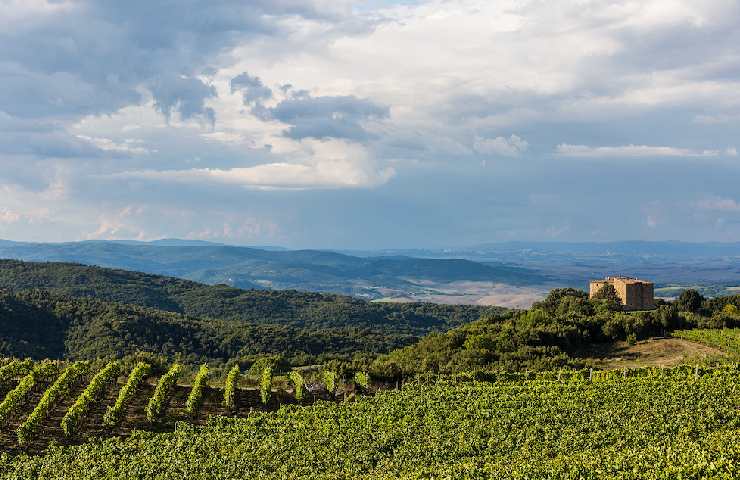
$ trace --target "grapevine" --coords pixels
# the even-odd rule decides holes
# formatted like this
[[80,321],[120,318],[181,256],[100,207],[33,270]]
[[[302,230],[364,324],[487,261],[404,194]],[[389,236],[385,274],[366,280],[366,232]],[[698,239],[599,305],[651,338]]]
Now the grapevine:
[[22,445],[31,440],[36,433],[42,422],[51,411],[57,402],[70,393],[75,383],[86,371],[88,367],[88,362],[76,362],[67,367],[58,378],[46,391],[39,402],[24,423],[20,425],[16,431],[19,443]]
[[146,408],[146,414],[148,421],[153,422],[159,419],[163,414],[169,402],[171,391],[175,386],[178,378],[182,371],[182,365],[175,363],[170,368],[159,380],[156,387],[153,395]]
[[328,370],[323,372],[323,378],[326,389],[329,394],[334,395],[336,391],[337,385],[336,381],[337,377],[336,372]]
[[364,389],[368,389],[369,388],[370,380],[369,375],[365,372],[364,372],[359,371],[355,373],[354,378],[354,382],[359,386]]
[[271,395],[272,383],[272,370],[271,366],[266,366],[263,370],[261,375],[260,384],[260,394],[261,400],[263,404],[267,404],[269,400]]
[[50,362],[42,362],[34,367],[32,371],[22,378],[16,387],[8,393],[0,405],[0,424],[4,423],[10,415],[19,411],[26,405],[24,401],[28,394],[39,381],[54,374],[57,366]]
[[103,418],[104,425],[111,427],[117,425],[122,420],[122,416],[126,407],[131,401],[145,378],[151,372],[151,366],[144,362],[140,362],[132,370],[126,382],[120,391],[116,401],[113,406],[109,406]]
[[289,377],[295,388],[295,396],[296,400],[301,401],[303,397],[304,389],[304,379],[302,375],[296,370],[290,371]]
[[76,433],[84,417],[89,411],[95,401],[98,401],[105,391],[105,388],[111,383],[116,380],[120,372],[120,362],[114,361],[109,363],[93,377],[90,383],[69,409],[61,421],[61,426],[65,435],[70,436]]
[[595,372],[591,382],[582,370],[558,381],[558,373],[510,375],[500,371],[483,381],[460,377],[436,377],[432,383],[414,379],[399,390],[380,391],[377,395],[358,398],[356,402],[320,402],[309,408],[286,408],[269,412],[255,412],[247,418],[213,417],[202,427],[179,423],[174,431],[156,433],[148,432],[73,446],[58,446],[38,455],[0,455],[0,479],[41,478],[52,480],[71,478],[119,479],[124,478],[184,478],[195,480],[244,480],[276,478],[315,479],[353,478],[387,480],[402,478],[456,478],[633,480],[726,480],[740,478],[738,387],[740,371],[737,365],[719,368],[632,369],[626,377],[620,372]]
[[203,389],[205,385],[209,370],[207,365],[202,365],[194,378],[191,390],[186,402],[186,411],[189,415],[194,416],[196,415],[202,403]]
[[33,366],[33,362],[29,358],[24,360],[14,360],[0,368],[0,386],[11,380],[20,376],[26,375]]
[[235,365],[228,373],[226,379],[224,389],[224,406],[228,411],[233,412],[236,410],[236,389],[237,383],[240,373],[239,365]]

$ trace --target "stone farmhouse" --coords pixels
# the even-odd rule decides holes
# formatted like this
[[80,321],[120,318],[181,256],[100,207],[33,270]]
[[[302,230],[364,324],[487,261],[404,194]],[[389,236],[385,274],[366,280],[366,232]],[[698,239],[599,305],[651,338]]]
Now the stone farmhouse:
[[650,310],[656,308],[654,293],[654,284],[651,282],[629,277],[619,276],[613,276],[600,280],[590,281],[590,299],[605,286],[609,284],[613,286],[622,302],[624,310],[630,311],[639,310]]

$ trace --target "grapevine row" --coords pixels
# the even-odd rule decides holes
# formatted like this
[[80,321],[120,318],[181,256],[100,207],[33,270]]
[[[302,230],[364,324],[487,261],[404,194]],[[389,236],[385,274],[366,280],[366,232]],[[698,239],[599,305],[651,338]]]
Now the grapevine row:
[[261,375],[260,384],[260,394],[261,400],[263,404],[267,404],[269,400],[271,395],[272,385],[272,366],[266,366],[263,370]]
[[146,408],[146,413],[147,419],[151,422],[158,420],[163,414],[169,402],[171,392],[177,381],[183,369],[182,365],[175,363],[170,368],[158,381],[155,391]]
[[235,365],[228,373],[226,379],[224,389],[224,406],[228,411],[233,412],[236,410],[236,387],[240,372],[239,365]]
[[105,388],[111,383],[116,380],[120,372],[120,362],[114,361],[109,363],[93,377],[90,383],[69,409],[61,421],[61,426],[65,435],[70,436],[76,433],[84,417],[89,411],[95,401],[99,401],[105,392]]
[[21,360],[16,359],[0,368],[0,385],[2,385],[9,381],[22,375],[26,375],[33,366],[33,361],[29,359]]
[[191,390],[186,402],[186,411],[189,415],[194,416],[196,415],[202,403],[203,391],[209,371],[208,366],[206,365],[202,365],[194,378]]
[[2,424],[13,414],[20,411],[26,405],[25,401],[26,397],[37,383],[47,377],[53,375],[56,371],[56,365],[50,362],[43,362],[36,365],[32,371],[22,378],[16,387],[8,393],[0,405],[0,424]]
[[75,383],[86,371],[88,367],[88,362],[76,362],[67,367],[49,389],[46,390],[41,399],[27,419],[16,431],[18,438],[19,444],[23,445],[32,439],[43,421],[57,402],[70,393]]
[[294,370],[290,372],[289,377],[295,388],[295,396],[296,400],[300,401],[303,397],[304,387],[305,382],[303,376],[298,371]]
[[151,366],[144,362],[139,362],[132,370],[126,382],[120,391],[116,401],[113,406],[109,406],[103,418],[104,425],[111,427],[117,425],[122,419],[124,410],[133,399],[135,394],[143,382],[144,378],[151,372]]
[[334,395],[336,391],[337,385],[337,376],[336,372],[329,370],[323,371],[323,378],[326,389],[329,394]]

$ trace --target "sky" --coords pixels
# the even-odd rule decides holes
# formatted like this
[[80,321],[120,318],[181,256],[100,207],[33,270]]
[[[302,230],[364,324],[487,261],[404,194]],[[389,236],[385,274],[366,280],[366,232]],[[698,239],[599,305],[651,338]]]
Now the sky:
[[740,2],[725,0],[561,0],[356,1],[352,0],[105,0],[0,0],[0,238],[21,241],[187,238],[246,245],[280,245],[297,248],[401,248],[460,246],[511,240],[595,241],[626,240],[740,241]]

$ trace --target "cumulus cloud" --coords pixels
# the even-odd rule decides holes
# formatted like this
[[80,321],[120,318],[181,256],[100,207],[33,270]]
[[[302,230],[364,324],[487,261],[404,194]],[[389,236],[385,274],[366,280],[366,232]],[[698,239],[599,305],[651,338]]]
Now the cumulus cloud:
[[513,157],[519,156],[529,148],[528,142],[516,135],[512,135],[508,138],[500,136],[493,138],[476,138],[474,145],[475,151],[481,154],[486,155]]
[[[584,145],[561,144],[556,147],[556,154],[564,157],[591,158],[621,158],[666,157],[719,157],[724,153],[720,150],[715,149],[705,150],[698,150],[665,146],[632,145],[618,146],[603,146],[595,147]],[[725,153],[732,155],[729,151]]]

